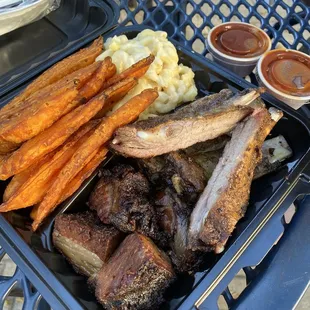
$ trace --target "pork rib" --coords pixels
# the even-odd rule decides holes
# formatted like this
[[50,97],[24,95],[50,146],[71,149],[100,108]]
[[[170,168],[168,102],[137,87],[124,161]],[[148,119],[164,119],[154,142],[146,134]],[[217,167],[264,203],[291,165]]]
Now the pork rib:
[[237,94],[231,97],[231,92],[223,89],[220,93],[203,98],[184,107],[171,114],[137,122],[133,124],[118,129],[110,146],[111,148],[125,156],[130,157],[147,158],[186,148],[198,142],[204,141],[216,138],[232,130],[236,125],[240,121],[250,114],[254,110],[248,104],[258,97],[260,92],[259,90],[248,90]]
[[264,108],[259,108],[254,110],[251,116],[241,123],[234,129],[231,140],[225,147],[224,152],[211,177],[207,186],[198,201],[191,215],[189,230],[189,240],[191,249],[215,250],[216,253],[220,253],[234,229],[237,222],[244,216],[249,198],[250,186],[253,178],[254,170],[257,164],[261,159],[261,150],[263,142],[276,123],[282,116],[282,112],[276,110],[272,108],[269,111]]

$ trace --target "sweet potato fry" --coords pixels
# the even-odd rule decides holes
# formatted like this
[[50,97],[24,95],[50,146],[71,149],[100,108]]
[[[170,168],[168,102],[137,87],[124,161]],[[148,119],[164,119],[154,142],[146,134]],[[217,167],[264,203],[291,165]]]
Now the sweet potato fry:
[[41,166],[35,170],[31,167],[19,175],[15,176],[12,181],[16,182],[15,177],[18,177],[19,182],[23,179],[25,179],[21,186],[13,186],[13,192],[11,186],[10,194],[8,199],[0,207],[0,212],[5,212],[28,207],[41,201],[48,190],[51,186],[53,180],[57,179],[57,175],[66,163],[73,155],[78,148],[87,140],[94,131],[95,126],[100,122],[96,121],[91,121],[82,128],[74,135],[61,147],[53,152],[48,154],[44,162],[41,162]]
[[[19,114],[26,108],[41,100],[52,93],[54,93],[58,90],[63,89],[65,86],[69,88],[74,84],[78,90],[82,88],[90,79],[94,75],[95,71],[99,68],[102,62],[101,62],[96,62],[86,67],[72,73],[66,76],[60,80],[53,84],[49,85],[33,94],[23,101],[20,102],[14,106],[11,106],[11,102],[6,105],[0,112],[0,121],[14,118],[18,114]],[[2,110],[7,106],[11,108],[4,111]]]
[[37,170],[49,160],[51,160],[53,153],[51,152],[45,156],[37,163],[31,166],[27,169],[20,173],[14,176],[10,182],[5,189],[3,196],[3,202],[5,202],[9,200],[21,187]]
[[[18,109],[20,110],[15,112],[13,121],[8,119],[0,125],[0,133],[4,136],[4,140],[8,140],[8,134],[4,131],[16,124],[18,124],[24,120],[23,115],[33,115],[37,118],[39,117],[36,108],[43,106],[39,102],[47,101],[46,105],[51,106],[48,98],[51,98],[60,95],[70,87],[74,87],[78,88],[82,80],[83,85],[79,91],[78,96],[70,102],[68,102],[66,106],[61,106],[61,110],[51,110],[44,113],[43,109],[43,114],[49,115],[49,120],[53,121],[53,119],[48,112],[59,112],[54,116],[61,116],[69,112],[77,106],[88,101],[92,97],[98,93],[104,82],[115,74],[116,68],[109,56],[100,63],[97,69],[93,74],[93,70],[88,71],[90,79],[85,83],[86,75],[80,76],[81,72],[77,75],[75,77],[81,76],[80,79],[68,80],[66,77],[64,81],[57,82],[57,88],[50,89],[51,93],[49,95],[44,93],[39,96],[36,96],[36,102],[32,98],[27,101],[28,109]],[[1,140],[0,141],[0,153],[2,148],[3,152],[14,149],[14,146],[7,147],[5,143],[2,143],[4,145],[1,149]],[[25,137],[29,137],[29,131],[27,127],[23,126],[23,131],[25,131]],[[84,67],[82,71],[86,71]],[[14,136],[14,132],[10,134]],[[61,100],[56,101],[61,103]],[[48,124],[46,121],[44,124]],[[9,142],[15,142],[14,140]],[[89,74],[92,73],[92,76]]]
[[128,78],[114,85],[98,95],[85,104],[78,107],[60,119],[51,126],[32,139],[26,142],[5,161],[0,166],[0,179],[5,180],[11,176],[19,173],[33,164],[46,154],[52,151],[62,144],[65,140],[83,125],[96,115],[98,111],[102,109],[105,105],[111,108],[112,103],[118,98],[125,96],[128,91],[134,87],[137,83],[136,79],[132,78]]
[[[30,167],[26,170],[19,174],[13,177],[11,181],[6,188],[4,194],[3,199],[3,203],[0,207],[0,211],[3,205],[9,204],[12,198],[14,204],[16,200],[16,194],[20,193],[25,185],[33,176],[37,175],[37,171],[41,168],[40,167],[51,161],[55,153],[51,152],[43,157],[37,164]],[[41,191],[44,188],[37,187],[38,192],[29,192],[27,197],[22,196],[21,198],[26,200],[25,201],[27,205],[27,200],[32,199],[32,195],[37,196],[35,195],[40,195]],[[16,208],[23,208],[24,202],[17,201],[21,206]],[[17,195],[17,199],[19,198]]]
[[119,74],[117,74],[113,77],[103,84],[102,89],[103,90],[120,81],[126,78],[131,77],[139,78],[143,76],[147,71],[154,60],[156,58],[152,55],[150,55],[134,64],[130,67]]
[[[114,75],[114,76],[103,84],[102,89],[103,90],[129,77],[139,78],[143,76],[147,71],[153,61],[154,61],[155,57],[151,55],[139,61],[130,67],[119,74]],[[108,108],[110,107],[105,106],[102,110],[98,112],[95,118],[101,118],[105,116],[110,109]]]
[[45,87],[58,81],[64,77],[72,73],[93,63],[98,55],[102,52],[103,46],[103,40],[101,36],[88,47],[81,50],[57,63],[42,74],[35,80],[21,93],[17,96],[7,105],[0,110],[0,116],[4,112],[8,111],[12,108],[17,106],[27,98]]
[[89,137],[85,143],[81,145],[62,170],[42,201],[39,206],[37,217],[31,226],[35,231],[42,222],[55,208],[65,193],[65,190],[68,185],[74,178],[85,166],[91,155],[108,141],[112,137],[113,133],[116,129],[136,120],[141,113],[158,97],[158,92],[153,89],[147,89],[131,99],[125,104],[109,116],[102,120],[93,134]]
[[88,162],[88,163],[71,181],[67,186],[61,199],[59,203],[61,203],[74,194],[85,180],[90,177],[95,170],[99,165],[105,158],[108,151],[108,149],[104,147]]
[[10,142],[0,138],[0,155],[5,155],[14,151],[20,146],[20,143],[16,143]]
[[106,57],[103,61],[101,65],[96,71],[94,75],[90,80],[90,81],[83,86],[80,90],[79,92],[79,96],[83,98],[86,102],[87,101],[94,96],[98,94],[102,87],[105,82],[106,81],[110,79],[116,72],[116,67],[112,62],[112,61],[111,57]]
[[62,115],[64,115],[71,111],[78,106],[85,103],[93,97],[98,94],[104,82],[110,78],[115,74],[116,70],[116,66],[112,62],[111,58],[107,57],[103,61],[99,63],[99,66],[93,74],[86,82],[84,78],[81,86],[81,80],[77,80],[77,89],[79,89],[78,96],[72,101],[68,104],[66,108],[64,108]]
[[[106,157],[106,155],[108,151],[109,150],[104,147],[102,147],[93,158],[93,155],[91,159],[88,163],[75,177],[68,185],[65,191],[65,193],[62,197],[58,204],[60,204],[75,193],[79,188],[84,181],[91,176],[91,175],[100,164],[102,162],[103,162]],[[39,206],[39,204],[35,204],[37,205],[34,205],[30,214],[30,216],[34,221],[37,217]]]
[[46,97],[45,100],[40,101],[27,109],[23,110],[23,112],[15,118],[0,126],[0,137],[6,141],[16,143],[20,143],[30,139],[45,129],[49,127],[62,116],[63,111],[67,106],[71,102],[77,97],[78,91],[75,86],[67,90],[66,87],[56,95],[52,94]]
[[35,220],[37,216],[38,212],[39,204],[37,204],[33,206],[31,211],[30,214],[30,218],[33,220]]

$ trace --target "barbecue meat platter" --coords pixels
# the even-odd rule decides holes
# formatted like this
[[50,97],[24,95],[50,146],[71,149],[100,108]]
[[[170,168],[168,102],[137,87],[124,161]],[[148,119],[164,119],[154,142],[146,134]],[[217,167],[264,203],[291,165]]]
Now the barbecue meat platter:
[[78,273],[87,278],[89,288],[105,309],[156,309],[164,300],[165,292],[180,275],[199,271],[208,256],[222,253],[236,227],[247,211],[252,181],[278,169],[293,153],[284,136],[270,136],[271,132],[283,115],[282,111],[266,107],[260,96],[264,88],[248,89],[238,92],[227,89],[199,97],[192,69],[180,63],[175,47],[167,39],[167,33],[144,30],[136,38],[129,40],[125,35],[112,37],[105,42],[100,37],[91,45],[54,65],[35,80],[0,110],[0,180],[9,180],[0,209],[3,213],[31,207],[32,231],[38,231],[53,211],[63,202],[70,198],[91,175],[97,174],[97,181],[89,196],[86,212],[58,214],[55,219],[52,235],[53,246],[62,254]]

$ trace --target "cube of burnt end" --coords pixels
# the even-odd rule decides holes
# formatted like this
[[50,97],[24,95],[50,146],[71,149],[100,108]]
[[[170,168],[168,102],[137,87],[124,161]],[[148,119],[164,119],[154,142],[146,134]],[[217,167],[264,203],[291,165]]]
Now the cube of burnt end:
[[94,213],[90,212],[83,212],[85,213],[69,214],[63,214],[56,216],[55,225],[53,233],[53,241],[54,245],[67,259],[73,266],[75,270],[79,273],[87,276],[91,276],[99,272],[103,264],[105,264],[126,235],[113,227],[103,225]]
[[97,277],[96,290],[96,296],[106,309],[153,309],[160,304],[163,300],[162,296],[164,291],[174,279],[175,275],[171,264],[168,257],[160,250],[156,246],[149,238],[137,233],[127,236],[106,265],[101,270]]
[[150,188],[149,183],[145,176],[140,172],[136,172],[131,166],[125,165],[117,165],[110,170],[106,169],[101,172],[102,176],[91,195],[89,201],[89,208],[96,210],[99,217],[104,224],[112,224],[125,233],[137,231],[142,233],[150,237],[155,240],[160,240],[161,236],[158,230],[156,213],[153,206],[149,200],[149,196]]

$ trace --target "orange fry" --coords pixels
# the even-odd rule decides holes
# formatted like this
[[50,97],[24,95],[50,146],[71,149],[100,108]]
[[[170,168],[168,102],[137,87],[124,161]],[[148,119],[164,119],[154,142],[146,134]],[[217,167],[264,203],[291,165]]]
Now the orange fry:
[[67,186],[61,199],[59,203],[63,202],[64,201],[77,191],[78,189],[85,180],[91,176],[91,175],[99,165],[105,158],[108,151],[105,147],[97,153],[88,163],[71,181]]
[[[109,150],[104,147],[100,150],[99,150],[95,156],[91,156],[91,159],[86,165],[75,177],[68,185],[65,191],[65,193],[62,197],[59,203],[59,204],[63,202],[77,191],[84,181],[91,176],[91,175],[100,164],[102,162],[103,162],[106,157],[106,155],[108,151]],[[37,205],[34,205],[30,214],[30,217],[34,220],[37,218],[38,214],[39,204],[35,204]]]
[[131,99],[125,104],[109,116],[102,120],[94,132],[87,140],[84,144],[82,144],[60,172],[57,178],[39,206],[37,217],[31,226],[35,231],[42,222],[56,207],[61,198],[65,194],[65,190],[68,185],[74,178],[85,166],[91,155],[109,140],[110,140],[115,130],[136,120],[141,113],[158,97],[158,92],[153,89],[147,89]]
[[[55,179],[57,180],[57,175],[67,162],[73,155],[80,145],[82,145],[90,136],[93,132],[95,126],[100,122],[96,121],[92,121],[82,128],[63,145],[62,147],[47,155],[45,161],[41,162],[41,166],[35,170],[30,167],[19,175],[18,176],[20,180],[20,175],[27,175],[29,176],[22,185],[16,188],[13,191],[7,201],[0,205],[0,212],[5,212],[28,207],[41,201]],[[28,169],[32,171],[31,173]]]
[[44,99],[39,101],[35,104],[27,109],[24,109],[22,113],[12,120],[8,120],[5,124],[1,124],[0,129],[0,137],[6,141],[16,143],[20,143],[30,139],[53,124],[58,119],[62,116],[63,111],[67,106],[71,102],[77,97],[78,93],[77,89],[74,86],[69,89],[64,88],[57,93],[61,94],[52,94]]
[[41,195],[42,191],[48,191],[41,186],[36,186],[36,184],[28,191],[25,194],[23,190],[29,183],[29,181],[32,180],[32,175],[37,176],[37,172],[40,164],[42,167],[52,160],[54,153],[52,153],[46,155],[42,159],[38,164],[34,165],[22,173],[15,176],[14,177],[6,188],[3,199],[3,203],[0,206],[0,212],[4,212],[16,209],[20,209],[28,206],[27,203],[33,199],[35,200],[37,196]]
[[100,61],[92,64],[86,67],[72,73],[66,76],[60,80],[53,84],[49,85],[42,89],[31,95],[26,99],[13,107],[10,102],[5,106],[10,106],[10,109],[3,111],[4,107],[0,112],[0,119],[1,121],[9,119],[16,117],[16,115],[21,113],[24,109],[43,99],[53,93],[55,94],[64,87],[70,88],[71,85],[75,85],[77,89],[82,88],[88,80],[92,77],[95,72],[100,66],[102,62]]
[[0,111],[1,116],[3,112],[7,112],[12,108],[18,107],[17,106],[31,95],[42,89],[47,86],[56,82],[68,75],[95,62],[96,57],[102,52],[103,48],[103,41],[102,37],[98,37],[90,46],[79,51],[57,63],[42,74],[22,91],[19,95],[14,98],[10,103],[3,107]]
[[38,212],[39,204],[37,204],[33,206],[31,211],[30,214],[30,218],[33,220],[35,220],[37,216]]
[[97,70],[94,75],[90,80],[90,81],[83,86],[80,90],[79,92],[79,96],[83,98],[86,102],[87,101],[98,93],[102,87],[105,81],[109,80],[116,72],[116,67],[112,62],[112,61],[111,57],[106,57],[103,61],[101,65]]
[[125,96],[128,91],[134,87],[137,83],[136,79],[128,78],[114,85],[98,95],[85,104],[78,107],[60,119],[51,126],[30,140],[26,142],[7,159],[2,163],[0,163],[0,180],[5,180],[13,175],[19,173],[33,164],[46,154],[52,151],[62,144],[65,140],[84,124],[96,115],[98,111],[102,109],[105,105],[111,107],[111,103],[120,97]]
[[132,77],[139,78],[143,76],[147,71],[154,60],[156,58],[152,55],[150,55],[134,64],[130,67],[119,74],[116,75],[103,84],[102,90],[103,89],[105,89],[118,82],[128,77]]
[[20,143],[16,143],[10,142],[0,138],[0,155],[6,155],[11,152],[16,150],[20,145]]
[[49,154],[45,156],[37,163],[20,173],[14,176],[10,182],[5,189],[3,196],[3,202],[5,202],[9,200],[21,187],[42,165],[52,158],[53,154],[54,153],[49,153]]

